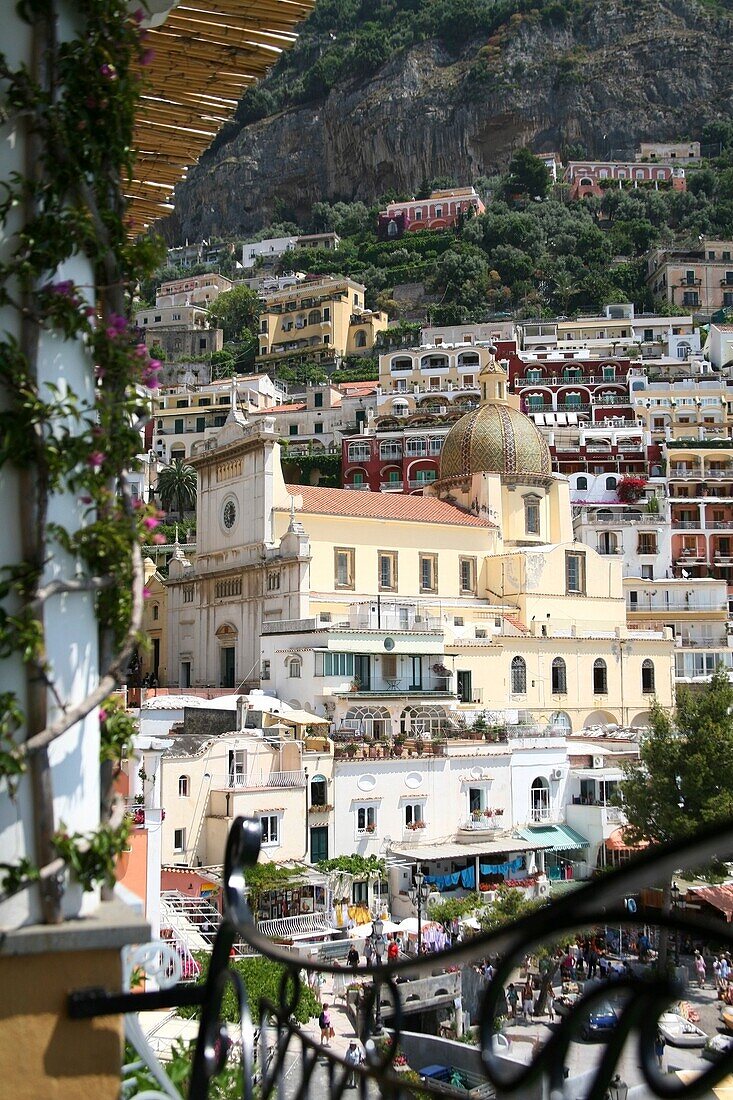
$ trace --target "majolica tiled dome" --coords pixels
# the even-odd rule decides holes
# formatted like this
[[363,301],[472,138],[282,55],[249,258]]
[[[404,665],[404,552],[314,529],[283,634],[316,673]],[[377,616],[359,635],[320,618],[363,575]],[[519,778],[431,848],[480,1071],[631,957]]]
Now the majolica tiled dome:
[[440,478],[450,478],[485,472],[513,475],[549,476],[551,472],[551,460],[548,446],[539,430],[525,414],[503,403],[486,403],[465,415],[452,427],[445,440],[440,456]]

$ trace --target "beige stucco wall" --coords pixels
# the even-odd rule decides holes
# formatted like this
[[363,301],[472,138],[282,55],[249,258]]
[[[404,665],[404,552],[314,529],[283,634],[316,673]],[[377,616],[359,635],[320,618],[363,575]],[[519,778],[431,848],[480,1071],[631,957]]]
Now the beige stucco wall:
[[69,991],[88,987],[102,987],[112,990],[119,989],[121,977],[119,948],[90,951],[55,952],[0,958],[0,1077],[4,1096],[16,1100],[78,1100],[81,1096],[102,1100],[118,1100],[122,1051],[122,1020],[115,1016],[79,1021],[68,1018],[67,998]]

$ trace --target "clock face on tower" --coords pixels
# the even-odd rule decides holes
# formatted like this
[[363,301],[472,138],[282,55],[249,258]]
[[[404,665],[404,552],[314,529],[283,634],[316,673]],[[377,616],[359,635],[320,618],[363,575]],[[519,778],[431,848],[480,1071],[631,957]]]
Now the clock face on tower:
[[235,502],[232,500],[228,500],[224,505],[222,513],[222,518],[224,526],[229,531],[235,524],[237,517],[237,508]]

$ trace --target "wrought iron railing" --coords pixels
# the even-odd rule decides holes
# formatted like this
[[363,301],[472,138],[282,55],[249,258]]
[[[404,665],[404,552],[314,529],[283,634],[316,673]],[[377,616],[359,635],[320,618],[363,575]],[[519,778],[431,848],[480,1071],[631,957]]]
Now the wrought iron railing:
[[[136,1021],[138,1011],[188,1005],[201,1007],[201,1020],[193,1058],[188,1098],[202,1100],[209,1095],[209,1083],[223,1070],[231,1043],[221,1017],[223,995],[230,986],[238,1003],[240,1036],[235,1045],[242,1075],[241,1094],[244,1100],[266,1100],[275,1094],[302,1100],[325,1089],[333,1100],[341,1099],[355,1076],[361,1100],[377,1091],[392,1100],[409,1093],[416,1085],[406,1082],[392,1065],[402,1035],[408,1038],[404,1023],[412,981],[435,976],[436,966],[449,970],[497,955],[496,971],[484,988],[479,1013],[479,1053],[486,1081],[504,1095],[526,1096],[544,1080],[548,1094],[559,1099],[579,1095],[575,1085],[570,1092],[565,1067],[570,1043],[581,1033],[588,1013],[609,997],[609,982],[595,983],[590,992],[583,991],[527,1065],[503,1058],[494,1040],[505,1005],[505,987],[528,954],[547,939],[563,942],[581,928],[605,926],[638,928],[640,919],[623,900],[655,883],[668,882],[684,867],[701,867],[714,856],[723,860],[733,852],[733,823],[702,830],[689,841],[648,848],[619,870],[608,873],[512,923],[462,943],[439,955],[360,969],[360,977],[372,977],[373,985],[365,989],[359,1027],[367,1059],[355,1068],[332,1049],[323,1047],[293,1020],[303,973],[343,974],[343,969],[326,962],[297,957],[260,933],[246,901],[246,871],[258,858],[262,834],[258,822],[237,818],[229,834],[224,867],[224,916],[217,932],[206,982],[197,986],[177,984],[165,989],[169,969],[179,964],[173,954],[159,969],[160,989],[144,993],[79,990],[69,995],[69,1015],[77,1019],[126,1013],[127,1033],[162,1087],[160,1071]],[[733,1052],[726,1053],[686,1081],[660,1070],[654,1050],[660,1014],[684,992],[676,971],[659,968],[629,969],[613,979],[613,989],[623,999],[615,1028],[604,1035],[605,1050],[584,1075],[583,1095],[590,1100],[604,1100],[613,1082],[625,1044],[634,1035],[639,1039],[638,1064],[647,1088],[660,1098],[705,1095],[733,1070]],[[285,969],[278,1002],[260,1005],[261,1019],[254,1021],[242,977],[230,964],[230,952],[237,936]],[[655,917],[655,924],[669,932],[715,943],[719,949],[733,948],[733,932],[729,924],[704,918],[698,911],[673,907]],[[445,1096],[444,1086],[423,1077],[416,1086],[421,1095]],[[380,1014],[388,1016],[387,1042],[376,1043]],[[275,1041],[256,1061],[262,1034],[269,1034]],[[165,1086],[160,1095],[176,1096]]]

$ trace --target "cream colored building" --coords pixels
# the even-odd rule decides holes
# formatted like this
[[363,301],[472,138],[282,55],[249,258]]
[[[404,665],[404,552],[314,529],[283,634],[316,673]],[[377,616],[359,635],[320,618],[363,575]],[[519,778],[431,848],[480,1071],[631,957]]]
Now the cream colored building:
[[417,729],[431,733],[486,711],[502,720],[570,731],[602,723],[645,725],[652,696],[668,706],[672,699],[672,643],[662,632],[627,632],[620,563],[574,541],[567,478],[552,474],[548,446],[532,421],[507,403],[505,368],[491,358],[479,378],[483,403],[452,426],[441,453],[440,478],[423,497],[284,485],[274,427],[266,415],[250,426],[242,414],[232,415],[214,442],[194,450],[192,461],[199,475],[197,560],[193,566],[172,561],[168,585],[169,654],[189,670],[193,686],[263,685],[292,705],[326,716],[339,728],[390,734]]
[[[327,738],[318,735],[320,719],[283,708],[283,714],[275,713],[276,701],[255,695],[223,698],[212,702],[184,695],[148,699],[141,710],[141,730],[157,732],[156,745],[167,744],[156,765],[158,773],[154,779],[165,814],[161,840],[161,864],[188,867],[220,865],[233,819],[239,816],[259,818],[264,832],[261,859],[268,862],[309,861],[313,842],[316,860],[324,844],[332,852],[334,843],[332,814],[323,808],[333,801],[333,748]],[[310,832],[324,827],[331,833],[325,837]]]
[[258,367],[264,369],[290,358],[308,358],[325,361],[346,355],[366,354],[373,348],[377,333],[387,328],[387,316],[384,312],[367,310],[365,306],[365,287],[349,278],[324,276],[317,281],[304,282],[300,285],[264,295],[264,303],[260,319]]

